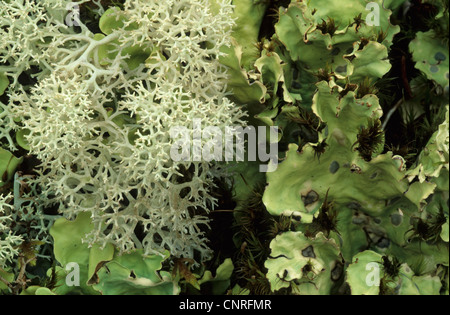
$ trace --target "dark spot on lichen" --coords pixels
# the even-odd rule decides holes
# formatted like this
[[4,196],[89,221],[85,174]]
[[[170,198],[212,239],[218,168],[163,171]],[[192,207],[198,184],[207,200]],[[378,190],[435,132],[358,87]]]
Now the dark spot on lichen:
[[340,66],[336,67],[335,71],[339,73],[346,73],[347,71],[347,65],[343,65],[345,66]]
[[439,71],[439,67],[438,67],[434,65],[433,65],[431,66],[430,67],[430,71],[433,73],[437,73]]
[[357,211],[352,219],[352,223],[356,225],[360,225],[366,223],[366,218],[364,216],[360,216],[358,212]]
[[347,207],[350,209],[355,210],[359,210],[363,207],[357,202],[354,201],[349,203],[348,202]]
[[319,197],[318,193],[313,190],[311,190],[306,196],[302,196],[302,200],[304,204],[305,207],[314,203],[317,201],[318,201]]
[[302,255],[305,257],[310,258],[314,258],[315,260],[316,256],[314,252],[314,250],[312,246],[310,246],[308,247],[303,250],[302,251]]
[[444,61],[446,60],[446,56],[441,52],[437,52],[434,57],[436,59],[434,60],[440,61]]
[[337,262],[335,266],[331,272],[331,280],[336,282],[337,281],[340,279],[343,273],[343,264],[341,262]]
[[395,213],[391,215],[390,220],[391,218],[391,223],[395,226],[399,226],[403,221],[403,216],[399,213]]
[[377,247],[382,248],[388,248],[390,245],[390,240],[384,237],[382,237],[377,244]]
[[331,51],[331,55],[335,56],[339,54],[341,50],[340,49],[339,47],[336,47]]
[[338,162],[337,161],[333,161],[330,165],[329,169],[330,173],[334,174],[339,170],[340,166]]

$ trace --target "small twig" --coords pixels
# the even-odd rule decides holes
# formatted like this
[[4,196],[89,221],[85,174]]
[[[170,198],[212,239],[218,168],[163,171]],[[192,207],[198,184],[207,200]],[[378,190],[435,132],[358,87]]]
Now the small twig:
[[385,129],[391,117],[395,112],[402,104],[404,102],[404,98],[403,98],[399,100],[392,109],[388,112],[384,121],[382,125],[382,130],[386,130]]
[[25,261],[25,257],[21,255],[19,258],[21,263],[21,266],[19,274],[14,282],[15,284],[16,285],[11,285],[10,287],[15,295],[19,294],[19,292],[25,288],[27,284],[31,280],[26,279],[25,273],[26,271],[26,266],[31,262],[37,258],[33,257]]

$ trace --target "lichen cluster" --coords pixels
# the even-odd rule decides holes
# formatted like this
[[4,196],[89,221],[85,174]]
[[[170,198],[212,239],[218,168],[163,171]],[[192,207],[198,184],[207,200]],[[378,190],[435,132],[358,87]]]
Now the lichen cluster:
[[[237,261],[243,277],[257,279],[239,282],[249,293],[338,294],[431,294],[448,293],[448,67],[448,43],[435,34],[448,32],[448,4],[438,1],[422,5],[435,11],[427,17],[429,32],[415,32],[406,12],[420,9],[401,2],[372,1],[370,6],[379,8],[379,24],[369,23],[371,12],[367,1],[333,2],[319,1],[302,1],[246,2],[248,8],[270,12],[264,16],[255,14],[247,26],[255,25],[261,31],[253,38],[255,50],[247,42],[236,43],[235,54],[242,62],[230,70],[241,69],[243,79],[235,98],[242,102],[249,102],[241,93],[251,96],[256,122],[268,126],[277,126],[281,129],[279,164],[275,172],[268,173],[266,178],[252,179],[252,171],[244,171],[237,178],[238,212],[235,217],[241,230],[239,241],[244,247]],[[401,112],[396,124],[415,124],[414,130],[408,132],[416,137],[412,142],[417,147],[407,149],[406,154],[392,143],[396,131],[391,120],[396,110]],[[406,71],[405,56],[397,62],[396,52],[405,41],[412,54],[412,65],[421,72]],[[403,80],[403,96],[388,96],[390,80]],[[427,100],[423,98],[419,81],[428,86],[434,86]],[[370,282],[371,262],[378,268],[378,282]],[[262,185],[266,188],[257,195],[251,191]],[[260,224],[269,213],[275,220]],[[233,36],[239,38],[243,31],[237,27]],[[268,20],[273,22],[273,28],[263,27]],[[261,229],[275,229],[267,235]],[[399,78],[395,79],[396,68],[400,68]],[[261,200],[249,202],[249,196]],[[264,257],[255,257],[262,252]]]
[[[10,65],[2,72],[12,79],[7,93],[9,100],[7,111],[13,130],[27,130],[26,140],[29,147],[28,151],[40,160],[39,175],[33,179],[33,184],[46,187],[41,196],[45,204],[57,203],[59,212],[69,219],[80,213],[90,211],[95,227],[89,236],[90,241],[103,244],[112,243],[124,252],[143,247],[146,254],[157,253],[168,247],[174,256],[194,258],[194,250],[199,252],[200,262],[209,257],[209,250],[205,242],[202,229],[209,221],[202,215],[215,204],[215,199],[208,193],[213,179],[209,163],[174,163],[170,157],[171,140],[168,131],[174,126],[192,127],[193,118],[219,127],[240,123],[242,111],[225,97],[226,75],[218,60],[220,47],[229,45],[228,33],[234,22],[227,13],[232,8],[226,1],[217,2],[222,14],[215,15],[205,1],[125,1],[123,8],[113,7],[106,10],[100,5],[96,7],[84,1],[77,4],[100,16],[97,33],[77,19],[79,30],[64,25],[64,12],[69,2],[53,2],[13,1],[9,6],[2,6],[2,18],[9,27],[2,29],[1,61]],[[16,80],[20,73],[33,68],[35,84],[25,87]],[[136,235],[137,228],[143,230],[144,237]]]

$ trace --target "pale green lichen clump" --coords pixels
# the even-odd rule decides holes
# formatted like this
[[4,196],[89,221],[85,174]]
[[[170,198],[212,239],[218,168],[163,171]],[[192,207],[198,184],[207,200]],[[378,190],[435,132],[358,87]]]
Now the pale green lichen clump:
[[7,210],[11,210],[13,207],[8,203],[12,198],[11,194],[7,196],[0,196],[0,268],[3,268],[6,263],[11,261],[18,253],[17,246],[24,240],[19,236],[15,235],[10,228],[11,216],[6,214]]
[[[10,103],[1,107],[8,115],[10,129],[25,129],[29,131],[26,137],[30,150],[42,163],[33,182],[43,188],[42,203],[59,205],[59,211],[70,219],[83,212],[90,212],[95,227],[87,237],[90,243],[113,244],[123,253],[141,247],[145,254],[162,253],[167,248],[174,257],[189,257],[204,262],[211,254],[204,235],[209,220],[204,214],[215,205],[215,199],[210,193],[214,177],[212,164],[204,162],[173,162],[170,156],[171,142],[169,131],[174,126],[192,128],[193,119],[200,119],[205,125],[220,127],[242,124],[243,111],[226,98],[226,73],[217,59],[223,55],[219,48],[230,45],[230,32],[233,25],[231,0],[215,0],[212,7],[209,0],[125,1],[123,8],[114,7],[107,10],[94,0],[91,11],[101,16],[99,26],[102,33],[96,34],[73,15],[75,27],[67,26],[66,10],[71,1],[13,1],[0,7],[1,24],[7,26],[0,29],[0,62],[9,65],[0,67],[10,80],[10,86],[6,91]],[[18,81],[19,74],[31,67],[38,69],[34,75],[37,81],[29,90],[24,90]],[[8,130],[4,130],[0,137],[7,137]],[[81,7],[86,1],[81,1],[76,4]]]

